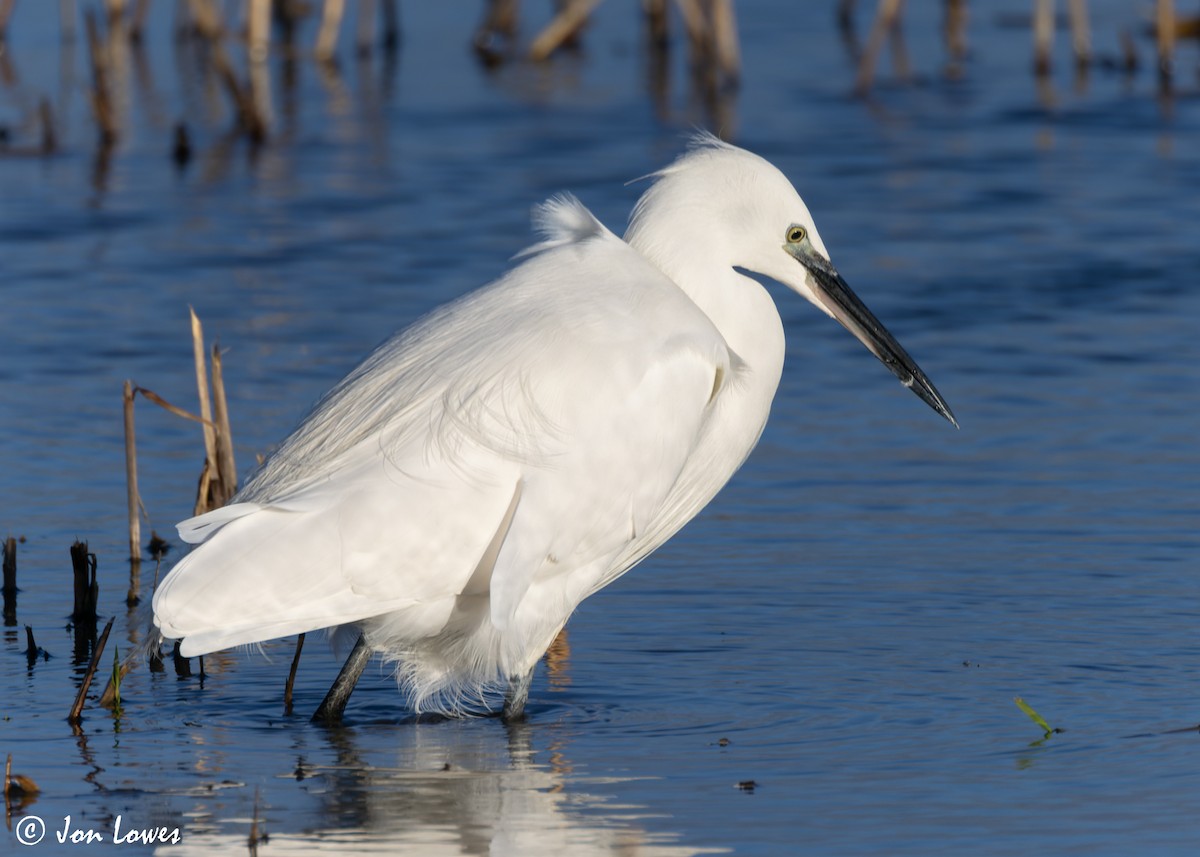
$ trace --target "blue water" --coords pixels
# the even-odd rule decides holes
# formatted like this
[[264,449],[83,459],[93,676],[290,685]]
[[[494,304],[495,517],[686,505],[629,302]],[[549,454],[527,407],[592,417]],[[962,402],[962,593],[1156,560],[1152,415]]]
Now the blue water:
[[[63,68],[55,4],[18,4],[8,56],[20,77],[0,92],[0,120],[16,143],[35,139],[28,106],[46,95],[62,119],[63,152],[50,159],[0,158],[0,525],[21,543],[17,625],[5,628],[0,658],[0,750],[43,791],[13,813],[3,853],[33,814],[47,822],[46,854],[64,818],[113,840],[114,826],[180,829],[173,855],[245,849],[254,816],[268,835],[258,853],[553,854],[1193,854],[1200,841],[1193,797],[1200,786],[1200,577],[1199,430],[1200,119],[1190,46],[1182,49],[1176,96],[1158,98],[1154,75],[1095,72],[1078,87],[1062,36],[1048,92],[1030,76],[1029,32],[975,9],[964,76],[947,79],[936,9],[910,8],[905,30],[913,74],[902,80],[886,57],[870,99],[852,97],[853,71],[828,3],[802,12],[781,0],[739,8],[745,72],[741,90],[714,111],[690,87],[684,50],[675,50],[666,99],[652,97],[634,9],[604,3],[579,55],[485,73],[467,50],[476,14],[404,4],[405,41],[393,77],[345,49],[336,80],[304,61],[290,108],[273,64],[273,140],[257,154],[226,138],[231,119],[220,90],[174,54],[170,14],[156,5],[146,43],[149,86],[130,56],[122,66],[123,135],[103,176],[96,167],[82,44]],[[281,709],[292,641],[206,659],[207,679],[137,669],[125,679],[119,719],[90,704],[79,736],[64,721],[83,669],[73,655],[68,544],[83,537],[100,558],[101,609],[123,653],[143,635],[146,617],[128,609],[120,387],[126,378],[194,409],[188,305],[222,346],[239,464],[243,472],[380,339],[437,305],[496,276],[529,240],[529,206],[568,188],[617,229],[640,191],[624,183],[668,162],[691,127],[716,127],[780,165],[805,197],[839,269],[936,382],[964,426],[955,432],[902,387],[846,333],[791,294],[776,292],[789,334],[788,366],[765,437],[740,474],[693,524],[637,570],[584,604],[568,626],[569,650],[536,676],[528,723],[510,728],[493,719],[413,723],[386,673],[371,669],[351,702],[346,730],[320,731],[306,722],[339,665],[319,638],[307,641],[290,718]],[[166,536],[190,511],[203,450],[198,428],[139,401],[137,419],[146,527]],[[1096,50],[1116,54],[1118,30],[1140,24],[1126,3],[1092,4]],[[182,173],[168,159],[173,122],[191,127],[197,156]],[[1019,695],[1061,732],[1047,737],[1012,701]],[[27,665],[23,625],[52,657]]]

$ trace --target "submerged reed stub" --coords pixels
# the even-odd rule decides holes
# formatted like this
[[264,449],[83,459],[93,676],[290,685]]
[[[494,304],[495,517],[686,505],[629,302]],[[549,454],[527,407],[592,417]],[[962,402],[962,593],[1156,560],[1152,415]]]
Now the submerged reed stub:
[[3,619],[6,626],[15,625],[17,588],[16,583],[16,577],[17,565],[16,560],[17,552],[16,539],[10,535],[4,542],[3,553],[3,584],[2,588],[3,600]]
[[74,580],[74,606],[72,618],[75,622],[95,622],[97,618],[98,590],[97,571],[97,559],[95,554],[88,551],[88,542],[76,541],[70,548]]

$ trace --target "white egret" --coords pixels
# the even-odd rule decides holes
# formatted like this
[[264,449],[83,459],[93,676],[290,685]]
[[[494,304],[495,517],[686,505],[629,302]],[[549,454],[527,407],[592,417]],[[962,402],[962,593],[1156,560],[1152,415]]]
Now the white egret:
[[505,690],[504,715],[522,714],[533,669],[578,604],[641,561],[701,510],[742,464],[762,433],[780,377],[785,349],[783,326],[772,298],[744,269],[782,283],[840,322],[915,393],[953,424],[952,413],[928,378],[836,272],[804,203],[780,170],[753,154],[705,135],[655,179],[634,208],[624,240],[607,230],[575,197],[559,196],[537,208],[534,221],[545,239],[499,280],[440,309],[388,340],[327,394],[227,506],[179,524],[180,538],[199,545],[176,565],[153,596],[155,623],[187,656],[333,626],[354,628],[360,643],[346,669],[350,689],[373,652],[391,659],[413,710],[472,711],[486,705],[487,692]]

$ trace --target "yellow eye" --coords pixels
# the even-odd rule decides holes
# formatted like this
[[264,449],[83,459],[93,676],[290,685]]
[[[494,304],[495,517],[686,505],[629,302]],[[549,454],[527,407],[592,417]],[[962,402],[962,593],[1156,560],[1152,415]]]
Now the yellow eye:
[[806,236],[806,231],[802,226],[790,226],[787,232],[786,239],[788,243],[797,244],[804,240]]

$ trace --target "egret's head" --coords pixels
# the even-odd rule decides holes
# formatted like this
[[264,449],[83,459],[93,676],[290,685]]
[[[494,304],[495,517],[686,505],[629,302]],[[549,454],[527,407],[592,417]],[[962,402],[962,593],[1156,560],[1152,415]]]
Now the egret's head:
[[[691,150],[655,176],[657,183],[644,194],[632,216],[626,239],[653,258],[694,252],[709,264],[727,265],[759,274],[786,285],[842,324],[911,390],[957,427],[953,413],[920,368],[850,288],[832,264],[806,205],[782,172],[761,157],[706,135],[697,138]],[[694,224],[693,243],[677,241],[670,231],[687,229]]]

